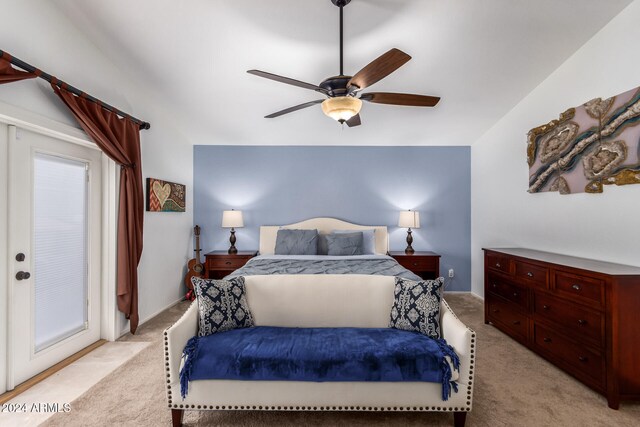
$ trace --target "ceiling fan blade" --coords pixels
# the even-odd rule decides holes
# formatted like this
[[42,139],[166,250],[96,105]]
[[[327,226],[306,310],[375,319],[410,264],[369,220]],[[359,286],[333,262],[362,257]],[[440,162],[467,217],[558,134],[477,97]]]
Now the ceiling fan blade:
[[248,70],[247,73],[251,74],[283,83],[288,84],[299,87],[316,91],[326,94],[327,92],[326,90],[316,85],[289,78],[266,72],[258,70]]
[[347,86],[355,86],[360,90],[372,85],[392,73],[411,59],[409,55],[396,48],[392,48],[392,49],[371,62],[352,77]]
[[273,118],[277,117],[302,109],[318,104],[323,102],[323,100],[316,100],[301,104],[273,113],[269,115],[265,116],[265,118]]
[[374,103],[396,105],[409,106],[432,107],[439,103],[440,97],[411,94],[395,93],[373,92],[371,93],[366,93],[361,95],[360,99]]
[[348,120],[347,119],[346,123],[348,127],[353,127],[361,125],[361,119],[359,114],[357,114]]

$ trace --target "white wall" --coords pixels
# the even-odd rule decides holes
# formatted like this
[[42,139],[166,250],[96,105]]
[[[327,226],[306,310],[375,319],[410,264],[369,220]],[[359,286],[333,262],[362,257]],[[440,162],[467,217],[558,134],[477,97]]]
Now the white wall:
[[[139,309],[142,322],[180,299],[184,293],[181,284],[186,262],[192,254],[191,228],[193,221],[192,207],[193,169],[192,141],[188,140],[174,124],[172,116],[161,109],[152,89],[122,73],[119,67],[87,40],[57,8],[47,1],[34,0],[6,1],[2,0],[3,23],[0,27],[0,48],[135,116],[150,122],[152,129],[141,132],[143,165],[143,177],[154,177],[187,184],[187,213],[145,213],[144,249],[139,271]],[[43,79],[35,79],[0,86],[0,101],[10,104],[72,126],[78,126],[65,107]],[[0,317],[0,331],[6,327],[4,317]],[[0,175],[0,189],[7,177]],[[122,329],[128,328],[122,315]]]
[[640,185],[631,185],[623,187],[605,186],[603,194],[587,194],[561,195],[557,193],[528,194],[528,168],[526,160],[526,134],[532,128],[557,118],[559,113],[597,97],[604,98],[618,94],[640,85],[640,50],[636,47],[640,36],[640,1],[636,0],[599,32],[476,142],[472,147],[472,292],[483,296],[483,247],[524,247],[626,264],[640,265],[638,214],[640,207]]

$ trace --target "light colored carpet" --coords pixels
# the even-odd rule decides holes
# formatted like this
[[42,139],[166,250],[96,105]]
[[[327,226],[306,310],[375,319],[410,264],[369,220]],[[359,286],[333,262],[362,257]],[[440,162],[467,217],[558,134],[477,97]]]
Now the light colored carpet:
[[[446,298],[458,316],[478,334],[477,368],[473,407],[467,418],[467,426],[640,426],[640,403],[623,403],[619,412],[609,409],[604,398],[545,361],[483,321],[483,305],[481,300],[468,294],[448,294]],[[85,394],[73,402],[71,412],[56,414],[43,425],[49,426],[100,426],[111,425],[134,426],[154,426],[171,425],[170,412],[166,405],[162,357],[161,332],[178,318],[187,307],[187,303],[181,303],[142,326],[136,336],[124,336],[123,340],[153,342],[150,346],[97,384]],[[232,411],[209,412],[187,411],[185,415],[185,425],[196,426],[416,426],[451,426],[453,422],[451,413],[304,412]]]

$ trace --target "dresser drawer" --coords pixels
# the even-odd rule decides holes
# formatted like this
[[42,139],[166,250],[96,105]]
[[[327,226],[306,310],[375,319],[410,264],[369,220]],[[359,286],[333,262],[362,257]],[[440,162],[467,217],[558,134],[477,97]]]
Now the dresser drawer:
[[602,346],[602,342],[604,323],[604,315],[599,312],[589,310],[579,305],[573,304],[560,299],[548,294],[536,292],[534,296],[534,313],[537,319],[541,319],[558,325],[571,332],[571,336],[577,340],[588,339],[592,340],[598,346]]
[[498,295],[516,304],[523,309],[526,310],[528,306],[528,294],[526,289],[505,281],[497,275],[489,273],[487,287],[488,292]]
[[555,291],[566,296],[569,296],[577,301],[600,307],[604,305],[604,296],[605,290],[603,281],[592,277],[578,275],[564,272],[555,271]]
[[510,273],[510,258],[506,256],[498,254],[488,253],[486,259],[487,267],[494,270],[501,271],[508,274]]
[[520,261],[515,261],[515,274],[516,278],[525,280],[532,283],[547,288],[549,270],[547,268],[524,262]]
[[409,256],[395,256],[396,261],[401,265],[406,268],[412,271],[428,271],[435,270],[436,265],[439,263],[439,259],[435,257]]
[[207,270],[234,270],[239,268],[243,266],[247,262],[249,258],[245,257],[226,257],[222,258],[211,258],[207,260]]
[[487,320],[492,322],[509,334],[518,337],[523,340],[526,340],[528,335],[527,331],[528,329],[527,318],[525,314],[513,309],[510,303],[503,301],[498,297],[494,297],[489,294],[486,302],[488,306]]
[[534,335],[533,339],[535,348],[539,350],[542,354],[549,356],[553,359],[558,360],[567,371],[581,378],[585,378],[590,380],[599,387],[604,387],[604,359],[601,354],[595,352],[582,345],[578,345],[562,335],[536,323],[534,325]]

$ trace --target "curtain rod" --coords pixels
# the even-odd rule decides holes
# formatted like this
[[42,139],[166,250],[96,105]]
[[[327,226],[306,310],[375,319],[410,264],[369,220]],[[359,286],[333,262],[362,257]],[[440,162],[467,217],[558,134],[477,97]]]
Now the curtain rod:
[[[4,57],[9,60],[10,63],[17,66],[26,71],[32,73],[36,73],[37,77],[41,78],[51,83],[55,79],[55,85],[64,89],[78,96],[81,96],[90,101],[95,103],[108,110],[121,116],[129,119],[138,124],[141,130],[150,129],[150,124],[142,120],[136,118],[98,99],[91,96],[45,72],[11,55],[7,51],[0,50],[0,56]],[[6,58],[7,54],[10,58]]]

